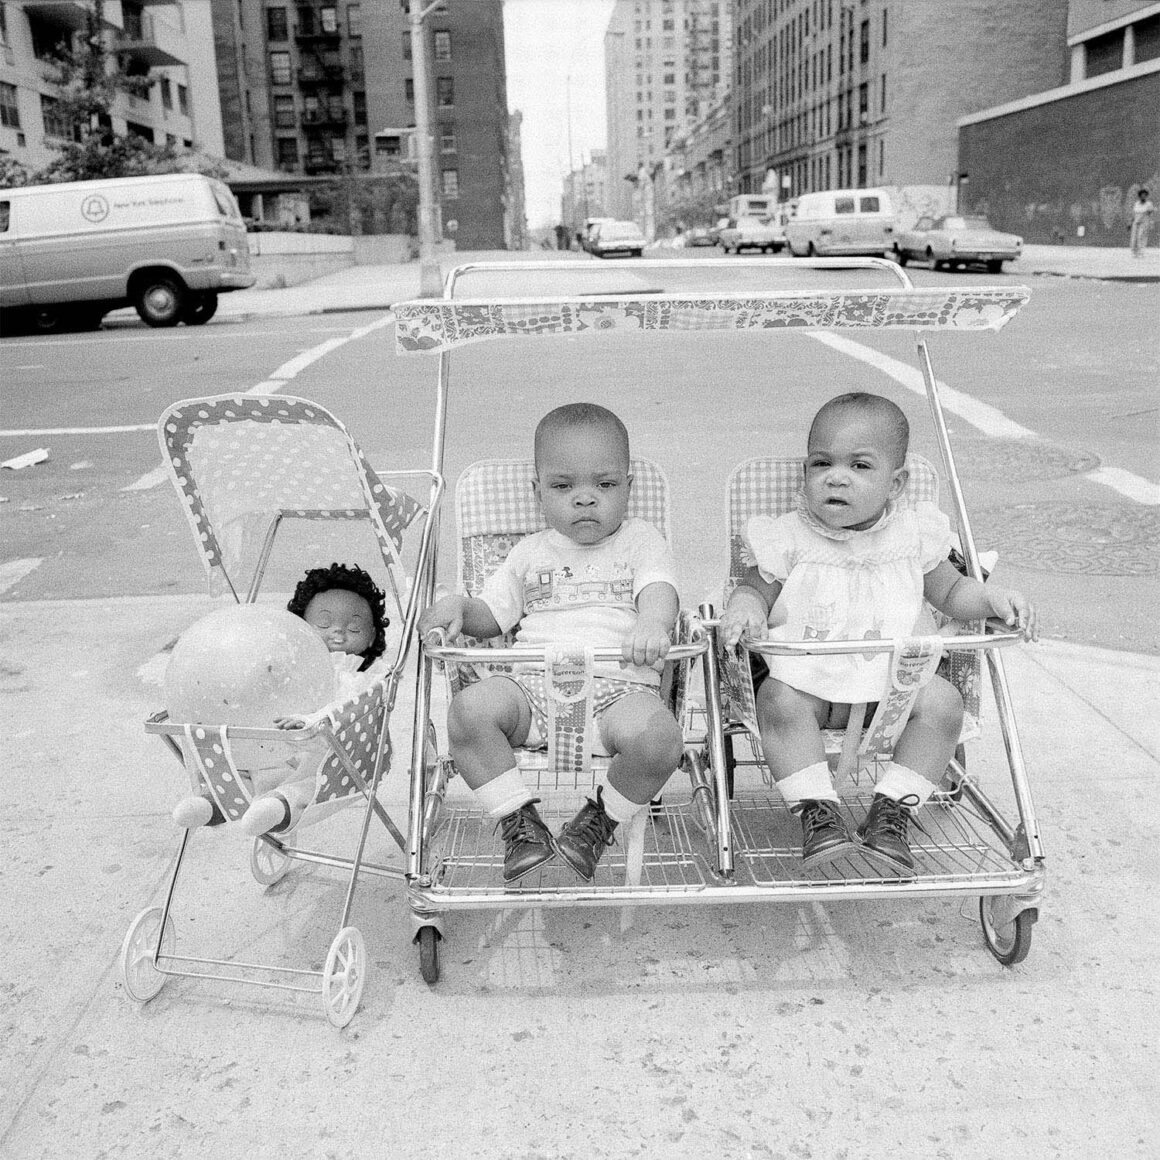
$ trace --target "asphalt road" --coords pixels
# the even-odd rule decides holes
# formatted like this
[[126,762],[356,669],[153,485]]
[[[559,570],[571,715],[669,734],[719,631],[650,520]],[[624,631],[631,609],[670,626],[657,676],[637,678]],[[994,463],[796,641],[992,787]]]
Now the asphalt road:
[[[0,571],[0,600],[201,591],[203,577],[175,494],[159,476],[154,422],[168,404],[190,396],[249,390],[277,375],[282,392],[313,398],[338,414],[378,467],[429,466],[436,359],[394,355],[392,326],[375,313],[214,322],[204,327],[157,331],[122,322],[93,334],[19,338],[0,342],[3,394],[0,459],[46,447],[46,462],[0,475],[0,522],[6,547]],[[1003,577],[1038,594],[1050,637],[1146,652],[1160,651],[1160,634],[1148,612],[1157,594],[1158,506],[1138,500],[1139,485],[1155,484],[1157,347],[1154,341],[1160,294],[1158,287],[1037,278],[1029,306],[1000,333],[935,336],[930,347],[937,377],[952,388],[947,413],[968,507],[979,547],[999,549]],[[898,368],[916,365],[910,335],[847,333],[834,345],[800,334],[784,332],[745,339],[715,333],[470,345],[454,356],[446,466],[449,478],[478,457],[527,455],[533,424],[543,410],[565,399],[592,398],[622,413],[640,453],[658,460],[670,474],[687,603],[702,600],[719,584],[725,547],[716,535],[728,469],[750,454],[799,454],[811,414],[824,399],[843,390],[872,388],[897,399],[911,418],[914,449],[938,458],[926,404]],[[678,289],[690,275],[677,272],[661,286],[656,273],[627,262],[596,262],[578,271],[580,291]],[[463,295],[533,294],[551,289],[548,277],[525,265],[514,284],[477,278],[461,287]],[[932,273],[912,270],[916,283],[994,282],[992,275]],[[738,274],[703,266],[698,281],[725,290],[739,288]],[[444,527],[443,574],[454,581],[451,520]],[[751,284],[768,275],[755,258]]]

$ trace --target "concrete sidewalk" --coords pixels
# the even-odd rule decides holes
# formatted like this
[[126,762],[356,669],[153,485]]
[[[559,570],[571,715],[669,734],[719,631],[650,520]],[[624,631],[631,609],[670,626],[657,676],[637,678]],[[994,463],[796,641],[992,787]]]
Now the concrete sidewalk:
[[[183,785],[181,769],[142,723],[162,700],[147,661],[212,604],[205,596],[0,604],[5,782],[0,934],[6,949],[0,1013],[6,1047],[0,1062],[0,1154],[7,1158],[431,1156],[483,1158],[885,1157],[914,1153],[964,1160],[1004,1155],[1152,1157],[1159,1122],[1154,1094],[1160,942],[1153,898],[1157,881],[1160,660],[1049,642],[1004,653],[1048,860],[1048,887],[1027,962],[1004,969],[983,948],[973,908],[949,901],[638,908],[627,931],[615,910],[504,911],[450,916],[440,984],[421,983],[402,884],[385,878],[363,880],[353,915],[367,942],[371,970],[360,1013],[343,1033],[328,1026],[317,997],[177,978],[143,1009],[123,994],[118,971],[120,941],[137,911],[159,903],[178,835],[168,813]],[[265,892],[250,879],[247,842],[222,831],[195,835],[187,884],[176,905],[180,952],[318,966],[336,929],[344,881],[339,873],[302,866]],[[403,821],[410,728],[409,681],[393,714],[394,766],[383,797],[396,821]],[[992,712],[970,762],[1000,803],[1011,796]],[[350,856],[357,820],[350,812],[332,820],[335,852]],[[398,864],[398,852],[376,824],[371,859]]]

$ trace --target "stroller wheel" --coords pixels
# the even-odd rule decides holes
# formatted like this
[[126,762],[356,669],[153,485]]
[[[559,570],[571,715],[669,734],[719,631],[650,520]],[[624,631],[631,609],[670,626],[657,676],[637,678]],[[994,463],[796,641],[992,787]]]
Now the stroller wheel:
[[440,963],[439,944],[442,937],[437,927],[430,924],[419,928],[414,940],[418,944],[420,959],[420,975],[427,984],[436,984],[440,977]]
[[329,1023],[338,1028],[346,1027],[357,1011],[366,979],[367,959],[364,941],[360,931],[353,926],[341,929],[331,945],[323,971],[322,984],[322,997]]
[[[153,957],[158,946],[162,908],[154,907],[142,911],[131,924],[122,946],[121,963],[122,980],[127,993],[136,1001],[143,1004],[154,998],[166,983],[167,975],[156,968]],[[162,953],[172,955],[175,947],[175,933],[172,918],[168,917],[165,926]]]
[[1011,899],[1004,896],[985,896],[980,898],[979,913],[985,943],[996,959],[1005,966],[1011,966],[1023,961],[1029,952],[1032,938],[1032,927],[1038,917],[1038,909],[1034,907],[1024,909],[1015,914],[1011,913]]
[[[258,837],[254,841],[251,853],[251,871],[256,881],[264,886],[270,886],[281,880],[289,870],[292,857],[286,854],[262,837]],[[282,847],[293,847],[295,839],[293,834],[282,836],[279,840]]]

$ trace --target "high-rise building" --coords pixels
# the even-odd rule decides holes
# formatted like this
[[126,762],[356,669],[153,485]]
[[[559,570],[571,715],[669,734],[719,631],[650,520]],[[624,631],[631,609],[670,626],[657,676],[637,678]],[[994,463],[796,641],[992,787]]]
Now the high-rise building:
[[956,119],[987,106],[1059,84],[1066,68],[1067,0],[845,0],[735,0],[734,140],[738,193],[777,188],[793,196],[811,190],[874,185],[927,186],[951,183],[958,167]]
[[634,187],[639,171],[658,164],[677,129],[697,121],[728,85],[731,71],[732,32],[730,0],[617,0],[605,36],[608,189],[605,207],[609,215],[620,218],[634,217]]
[[[410,26],[406,7],[394,0],[214,0],[214,28],[228,156],[260,166],[306,175],[385,174],[414,164],[415,93]],[[503,248],[511,226],[505,219],[508,184],[508,123],[501,0],[447,0],[424,19],[434,177],[443,231],[462,249]]]
[[[108,51],[115,51],[131,74],[148,77],[153,82],[144,98],[121,93],[109,113],[113,132],[119,135],[133,134],[158,144],[222,155],[224,146],[208,5],[191,0],[122,0],[101,7],[102,39]],[[58,94],[43,66],[59,44],[70,44],[76,35],[85,31],[97,7],[89,0],[7,0],[0,4],[0,155],[7,155],[33,171],[48,164],[70,132],[55,109]]]

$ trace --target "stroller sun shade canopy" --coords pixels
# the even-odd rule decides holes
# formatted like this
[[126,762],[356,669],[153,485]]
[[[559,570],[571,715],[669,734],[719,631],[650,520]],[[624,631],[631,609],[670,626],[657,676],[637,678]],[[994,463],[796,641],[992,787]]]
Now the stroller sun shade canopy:
[[414,301],[395,304],[397,352],[421,353],[444,350],[492,338],[560,334],[617,334],[653,331],[756,331],[793,328],[818,329],[877,329],[978,331],[1001,329],[1027,301],[1031,292],[1023,286],[968,289],[923,288],[721,295],[709,297],[669,294],[632,297],[510,299],[505,301],[467,299]]

